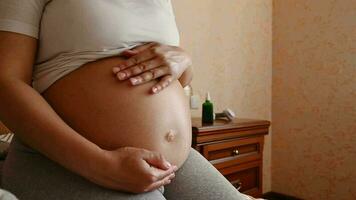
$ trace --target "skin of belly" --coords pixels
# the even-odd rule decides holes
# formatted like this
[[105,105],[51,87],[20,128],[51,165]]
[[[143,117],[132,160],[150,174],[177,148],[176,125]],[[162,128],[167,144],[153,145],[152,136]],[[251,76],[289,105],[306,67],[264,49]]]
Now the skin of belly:
[[117,57],[110,57],[85,64],[57,81],[45,91],[42,95],[62,119],[70,126],[80,134],[102,148],[107,150],[111,150],[127,146],[137,147],[159,152],[171,163],[180,167],[188,156],[191,144],[191,119],[189,105],[181,84],[177,81],[172,82],[169,86],[157,94],[151,95],[150,90],[157,80],[133,87],[128,80],[122,81],[118,80],[112,72],[112,67],[123,61],[123,58]]

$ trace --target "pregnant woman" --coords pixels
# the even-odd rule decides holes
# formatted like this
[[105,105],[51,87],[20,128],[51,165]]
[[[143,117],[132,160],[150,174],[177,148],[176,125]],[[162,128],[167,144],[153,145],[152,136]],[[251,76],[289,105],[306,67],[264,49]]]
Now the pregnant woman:
[[114,200],[119,199],[251,199],[236,190],[214,167],[197,152],[191,148],[191,133],[190,110],[182,88],[189,83],[192,77],[190,57],[179,47],[179,37],[170,0],[0,0],[0,118],[15,134],[3,171],[1,187],[15,194],[18,198],[27,200],[56,199]]

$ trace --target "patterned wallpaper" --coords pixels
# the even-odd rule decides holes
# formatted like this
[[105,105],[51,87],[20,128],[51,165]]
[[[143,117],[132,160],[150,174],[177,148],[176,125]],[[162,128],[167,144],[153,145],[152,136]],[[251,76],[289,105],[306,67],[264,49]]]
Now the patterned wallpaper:
[[[204,99],[206,91],[210,91],[215,111],[221,111],[228,107],[234,110],[238,117],[245,118],[270,119],[271,109],[272,35],[271,29],[272,25],[272,0],[267,0],[173,0],[178,26],[181,34],[181,45],[193,56],[194,70],[194,77],[192,82],[193,92],[201,97],[201,104]],[[265,141],[264,156],[265,156],[263,173],[264,179],[263,191],[270,191],[270,177],[271,143],[269,134]],[[199,110],[192,110],[192,116],[201,116],[201,106]]]
[[340,200],[351,200],[356,199],[356,0],[275,0],[273,11],[273,69],[272,110],[273,132],[272,159],[272,190],[300,197],[305,199]]

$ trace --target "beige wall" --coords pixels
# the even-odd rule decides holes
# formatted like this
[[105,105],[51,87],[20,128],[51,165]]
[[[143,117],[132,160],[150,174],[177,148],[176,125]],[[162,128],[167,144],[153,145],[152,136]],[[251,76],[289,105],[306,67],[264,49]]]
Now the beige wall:
[[356,0],[274,0],[273,17],[273,88],[272,119],[273,123],[272,170],[272,190],[297,196],[307,199],[340,200],[347,200],[356,199],[356,41]]
[[[272,35],[271,31],[272,21],[272,0],[266,0],[173,0],[178,26],[180,30],[182,46],[192,55],[194,64],[194,78],[192,85],[195,94],[200,94],[202,101],[206,91],[210,91],[216,111],[220,111],[227,107],[231,108],[237,113],[238,117],[265,119],[270,119],[271,111],[271,79]],[[271,157],[270,150],[270,135],[266,139],[265,150],[264,171],[264,191],[270,191],[270,163]],[[201,116],[201,110],[191,112],[193,116]]]

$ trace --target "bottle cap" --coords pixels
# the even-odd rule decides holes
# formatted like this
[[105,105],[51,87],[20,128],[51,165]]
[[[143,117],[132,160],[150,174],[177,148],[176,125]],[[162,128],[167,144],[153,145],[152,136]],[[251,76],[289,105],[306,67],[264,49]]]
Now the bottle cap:
[[211,101],[210,93],[208,91],[206,94],[206,100]]

